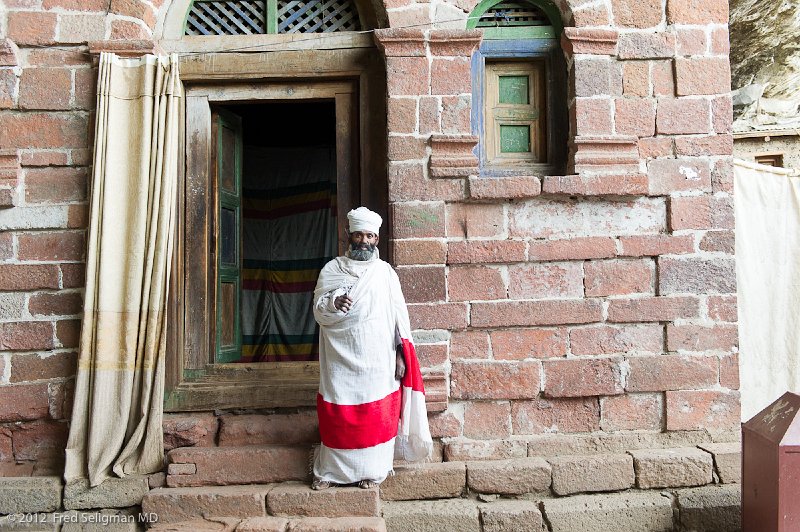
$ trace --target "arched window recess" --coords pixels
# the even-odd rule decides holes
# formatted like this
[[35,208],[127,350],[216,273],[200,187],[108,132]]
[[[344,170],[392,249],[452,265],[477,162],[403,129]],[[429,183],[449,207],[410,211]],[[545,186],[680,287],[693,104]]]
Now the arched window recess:
[[470,15],[467,26],[483,30],[483,42],[473,58],[473,97],[472,114],[473,134],[479,137],[479,155],[481,163],[481,175],[492,176],[523,174],[541,175],[562,172],[566,158],[566,133],[568,129],[566,106],[566,65],[558,42],[563,28],[558,9],[548,0],[483,0]]

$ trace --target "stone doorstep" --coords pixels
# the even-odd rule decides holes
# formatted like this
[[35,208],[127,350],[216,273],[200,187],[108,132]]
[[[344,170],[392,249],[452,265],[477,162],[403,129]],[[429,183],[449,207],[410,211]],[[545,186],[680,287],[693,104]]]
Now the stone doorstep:
[[380,517],[357,517],[327,518],[313,517],[288,519],[276,517],[256,517],[242,520],[231,518],[221,518],[210,520],[197,519],[168,524],[157,524],[147,530],[154,532],[219,532],[235,530],[239,532],[386,532],[385,520]]
[[731,442],[729,443],[718,443],[700,444],[698,447],[712,454],[717,475],[722,483],[741,483],[741,444],[737,442]]
[[0,514],[32,513],[51,512],[58,510],[61,506],[62,500],[62,485],[60,477],[33,477],[3,478],[0,482]]
[[67,482],[64,488],[63,503],[65,509],[70,510],[105,508],[124,508],[139,505],[149,490],[148,476],[136,477],[131,476],[124,478],[109,478],[99,485],[94,487],[89,487],[89,481],[85,479],[80,479]]
[[628,452],[633,458],[636,477],[636,486],[642,489],[688,487],[709,484],[713,481],[713,460],[711,454],[695,447],[672,449],[645,449]]
[[363,489],[356,487],[338,487],[319,491],[311,490],[308,484],[287,483],[276,486],[267,492],[266,501],[267,512],[272,516],[285,517],[299,516],[310,517],[342,518],[349,517],[380,517],[380,500],[378,488],[368,489]]
[[380,486],[380,495],[383,500],[413,500],[451,498],[460,496],[466,487],[466,465],[462,462],[443,462],[432,464],[419,464],[400,466],[395,466],[395,474],[386,478]]
[[681,523],[684,530],[701,530],[705,532],[729,532],[741,529],[741,486],[736,484],[723,485],[684,489],[676,491]]

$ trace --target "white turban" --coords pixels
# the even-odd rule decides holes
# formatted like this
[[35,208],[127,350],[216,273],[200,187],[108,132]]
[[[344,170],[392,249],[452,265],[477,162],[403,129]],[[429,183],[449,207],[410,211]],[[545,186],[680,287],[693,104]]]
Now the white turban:
[[347,216],[349,224],[349,232],[370,232],[378,234],[382,221],[381,216],[374,212],[362,206],[348,212]]

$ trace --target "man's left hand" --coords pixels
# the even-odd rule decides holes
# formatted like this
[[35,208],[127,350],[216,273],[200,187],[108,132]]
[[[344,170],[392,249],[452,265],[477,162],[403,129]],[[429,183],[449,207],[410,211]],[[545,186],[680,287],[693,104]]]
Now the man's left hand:
[[403,356],[402,352],[402,348],[398,348],[396,354],[396,363],[395,378],[400,381],[404,376],[406,371],[406,367]]

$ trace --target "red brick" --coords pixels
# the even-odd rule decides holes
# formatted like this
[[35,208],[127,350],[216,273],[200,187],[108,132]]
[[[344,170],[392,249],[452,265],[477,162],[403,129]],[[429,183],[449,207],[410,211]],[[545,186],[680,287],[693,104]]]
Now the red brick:
[[505,223],[504,208],[502,204],[473,204],[453,203],[446,206],[447,223],[446,232],[448,237],[464,238],[487,237],[502,237]]
[[[218,446],[227,446],[260,445],[277,444],[281,445],[315,443],[319,441],[317,415],[312,409],[296,413],[264,415],[224,415],[219,418]],[[213,430],[213,424],[209,431]]]
[[733,110],[732,98],[727,95],[719,96],[712,100],[712,119],[713,131],[717,133],[724,133],[728,134],[732,132]]
[[612,0],[612,9],[615,24],[622,27],[639,28],[650,28],[659,25],[663,18],[663,10],[661,0]]
[[12,439],[14,447],[15,461],[26,461],[31,460],[63,462],[63,456],[67,441],[69,428],[69,424],[65,422],[43,421],[36,421],[15,425],[12,429]]
[[672,60],[656,60],[650,62],[650,74],[652,85],[652,91],[654,96],[664,96],[671,97],[675,96],[675,85],[673,64]]
[[740,385],[739,374],[739,357],[737,353],[733,353],[720,357],[720,385],[734,390],[739,389]]
[[657,296],[631,299],[614,299],[609,301],[608,322],[641,322],[664,321],[673,321],[677,319],[686,319],[699,317],[699,300],[695,297],[663,297]]
[[469,190],[471,198],[480,199],[517,199],[533,197],[541,194],[541,179],[535,176],[517,176],[515,177],[485,178],[481,177],[471,177],[469,180]]
[[661,430],[663,421],[662,417],[663,407],[662,394],[629,394],[601,399],[602,418],[600,424],[602,430],[610,432],[624,430]]
[[[7,18],[7,36],[18,45],[22,46],[27,45],[49,45],[55,43],[55,34],[57,18],[56,14],[50,13],[27,11],[13,11],[8,13]],[[0,141],[0,145],[5,144]]]
[[472,304],[470,322],[473,327],[504,327],[550,325],[558,325],[574,323],[587,323],[598,322],[602,320],[602,306],[600,302],[595,300],[541,300],[539,301],[522,301]]
[[670,58],[675,56],[675,37],[674,33],[661,31],[662,32],[634,32],[621,34],[619,40],[619,58],[624,59]]
[[712,23],[723,24],[728,24],[728,0],[668,0],[666,5],[667,9],[667,21],[671,24],[691,24],[704,25]]
[[428,415],[428,421],[432,438],[453,437],[457,437],[461,435],[462,425],[461,421],[454,414],[447,412]]
[[450,266],[447,279],[448,289],[448,301],[461,301],[484,300],[507,299],[507,292],[499,269],[482,266]]
[[419,133],[423,135],[427,135],[431,133],[441,133],[440,100],[438,97],[432,97],[426,96],[419,99]]
[[70,420],[73,407],[75,393],[74,386],[75,379],[71,378],[65,381],[52,383],[50,385],[49,403],[50,417],[53,419],[59,420],[63,419]]
[[15,383],[38,380],[71,377],[75,375],[77,368],[77,353],[73,352],[52,353],[48,356],[42,356],[38,354],[16,354],[12,356],[10,382]]
[[85,250],[84,231],[65,231],[64,232],[36,233],[23,233],[18,235],[18,257],[22,260],[29,260],[56,261],[60,260],[69,261],[76,261],[83,260]]
[[25,171],[25,184],[26,202],[31,203],[62,203],[85,200],[87,195],[88,176],[86,168],[62,167],[46,167],[42,168],[32,168]]
[[448,352],[447,345],[441,344],[420,344],[415,346],[420,365],[423,368],[430,368],[443,365],[448,361]]
[[516,401],[512,403],[512,415],[513,434],[518,435],[524,435],[548,433],[568,433],[591,432],[599,430],[600,412],[597,398],[583,397],[579,398],[548,399],[540,398],[529,401]]
[[471,95],[463,95],[459,96],[442,96],[441,129],[444,134],[471,134]]
[[734,178],[732,161],[724,159],[715,162],[713,171],[712,172],[712,183],[714,192],[722,192],[733,193],[733,186]]
[[670,351],[684,350],[689,351],[703,351],[716,350],[733,351],[738,345],[738,331],[736,325],[718,325],[711,327],[707,327],[695,325],[683,325],[667,324],[667,346]]
[[467,327],[467,305],[464,303],[440,303],[438,304],[410,304],[408,307],[412,329],[462,329]]
[[623,371],[621,365],[623,358],[583,359],[548,360],[542,362],[544,374],[544,385],[543,392],[545,397],[581,397],[605,395],[617,395],[623,393],[622,375]]
[[416,204],[397,203],[392,206],[393,217],[393,233],[395,238],[445,237],[445,204],[440,202],[432,203]]
[[451,372],[451,397],[457,399],[522,399],[536,396],[540,389],[540,364],[536,362],[518,362],[514,363],[494,362],[453,362]]
[[710,319],[726,322],[735,322],[738,320],[737,299],[736,295],[724,295],[720,296],[711,296],[707,297],[708,315]]
[[708,40],[705,29],[701,28],[678,28],[676,30],[678,55],[687,56],[705,55],[708,47]]
[[7,386],[0,386],[0,422],[13,422],[38,419],[48,417],[49,407],[47,382],[38,384],[31,384]]
[[527,457],[527,442],[520,440],[485,440],[481,441],[469,440],[456,440],[445,443],[444,452],[446,461],[452,462],[459,461],[471,461],[502,460],[514,458],[523,458]]
[[450,356],[452,360],[469,359],[488,359],[490,351],[488,334],[484,331],[461,331],[452,333],[450,343]]
[[675,137],[676,155],[695,156],[730,155],[733,153],[733,139],[732,135],[726,134],[698,137]]
[[55,289],[59,288],[59,273],[57,265],[46,264],[0,264],[0,290],[7,291],[20,291],[42,289]]
[[730,51],[730,45],[728,27],[718,27],[711,30],[711,53],[717,55],[728,55]]
[[79,148],[69,150],[71,161],[72,164],[78,166],[89,166],[93,164],[93,148]]
[[607,26],[611,25],[610,12],[605,4],[585,4],[573,10],[572,14],[575,22],[575,27],[588,27]]
[[735,216],[732,196],[715,196],[711,198],[712,216],[712,227],[716,229],[726,229],[733,230],[735,227]]
[[[398,163],[390,162],[388,176],[389,200],[393,202],[398,201],[429,201],[433,200],[448,201],[462,201],[466,196],[465,179],[429,179],[424,176],[422,163]],[[396,233],[394,237],[400,237]]]
[[57,151],[49,150],[45,151],[35,150],[25,151],[20,152],[20,163],[22,167],[31,166],[37,167],[40,166],[68,166],[68,155],[66,151]]
[[429,68],[428,59],[424,57],[386,57],[388,94],[392,96],[408,95],[412,96],[428,94],[429,72]]
[[[13,245],[13,233],[0,233],[0,260],[5,260],[13,258],[14,254]],[[0,264],[0,287],[4,281],[2,270],[3,265]]]
[[545,176],[543,184],[543,192],[550,194],[583,195],[611,195],[615,196],[626,195],[646,195],[648,191],[647,175],[643,174],[619,173],[621,174],[589,175]]
[[83,297],[80,293],[60,292],[58,293],[42,293],[32,295],[29,300],[28,307],[29,312],[34,316],[50,316],[73,315],[81,313],[83,305]]
[[730,64],[727,57],[714,58],[706,57],[696,57],[694,58],[676,58],[675,63],[676,89],[678,96],[703,95],[715,95],[730,92],[731,82]]
[[526,245],[524,241],[516,240],[500,240],[494,241],[482,240],[480,241],[453,241],[448,243],[448,253],[447,260],[449,264],[498,263],[519,262],[525,260],[525,251]]
[[14,146],[21,149],[28,148],[59,148],[82,147],[88,145],[88,120],[86,116],[74,114],[28,113],[5,113],[0,115],[0,145],[7,146]]
[[41,67],[48,66],[60,67],[69,66],[85,66],[87,63],[86,54],[78,47],[66,49],[56,48],[35,48],[27,50],[27,61],[28,65]]
[[740,397],[738,392],[708,391],[667,391],[666,396],[666,404],[667,430],[712,430],[716,429],[731,430],[739,430],[740,424]]
[[656,114],[655,101],[650,99],[628,98],[619,98],[615,100],[615,130],[617,134],[628,135],[640,137],[649,137],[654,135]]
[[571,129],[577,135],[588,135],[599,134],[604,135],[611,134],[613,122],[612,117],[611,102],[611,98],[576,98],[570,114],[572,122]]
[[713,356],[693,356],[657,355],[653,356],[632,357],[628,358],[629,372],[626,390],[637,392],[696,389],[712,387],[718,383],[718,359]]
[[575,298],[583,297],[583,277],[582,264],[578,262],[563,262],[559,263],[533,263],[518,265],[512,265],[508,267],[509,283],[509,298],[514,299],[542,299]]
[[64,320],[56,322],[56,335],[61,347],[68,348],[78,347],[80,338],[81,324],[81,320]]
[[645,97],[651,95],[650,82],[650,66],[648,61],[625,61],[623,64],[623,94],[627,96],[634,96]]
[[471,62],[469,58],[465,57],[459,57],[444,59],[433,57],[431,65],[431,94],[442,95],[449,95],[466,94],[471,93]]
[[12,69],[0,69],[0,109],[9,109],[15,106],[15,96],[18,78],[16,72]]
[[493,357],[498,360],[519,360],[531,358],[536,358],[540,359],[562,357],[566,356],[567,350],[567,336],[566,329],[559,328],[525,329],[514,328],[514,329],[495,330],[490,333]]
[[647,259],[635,260],[593,261],[587,262],[584,267],[586,297],[617,295],[624,295],[638,293],[652,293],[653,289],[654,266],[651,260]]
[[712,217],[710,201],[710,196],[705,195],[701,196],[675,197],[670,198],[669,205],[669,226],[672,231],[691,229],[706,229],[712,227]]
[[394,161],[417,160],[425,158],[427,141],[423,138],[409,135],[390,135],[388,138],[388,154],[390,159]]
[[397,240],[393,242],[394,248],[394,263],[398,265],[444,264],[446,260],[447,250],[445,242],[440,240]]
[[23,70],[20,82],[18,103],[20,108],[25,109],[65,110],[69,109],[72,86],[72,71],[65,68],[29,68]]
[[463,433],[465,437],[475,439],[491,439],[504,438],[511,435],[511,424],[510,420],[511,406],[509,402],[473,402],[465,404]]
[[553,261],[562,260],[580,260],[615,257],[616,247],[613,239],[605,237],[576,237],[571,239],[553,240],[534,240],[530,242],[528,256],[529,260]]
[[[10,475],[7,474],[3,467],[13,467],[16,469],[16,464],[12,464],[14,460],[13,453],[12,434],[9,428],[4,427],[0,429],[0,476],[18,476],[15,472]],[[21,476],[28,476],[26,475],[18,475]]]
[[606,326],[574,328],[570,330],[570,347],[573,355],[596,355],[637,352],[661,353],[664,347],[664,334],[663,327],[659,325],[644,325],[640,326]]
[[162,427],[164,435],[164,446],[166,451],[179,447],[214,447],[218,429],[218,418],[211,413],[177,414],[166,413],[163,418]]
[[640,159],[648,159],[660,157],[670,157],[674,155],[673,139],[668,137],[655,137],[651,138],[641,138],[638,143]]
[[658,261],[658,278],[659,293],[663,295],[684,292],[697,294],[718,293],[736,293],[736,273],[734,260],[721,258],[709,259],[660,257]]
[[0,350],[28,350],[51,349],[54,347],[53,338],[53,326],[51,322],[10,322],[8,323],[0,323]]
[[89,225],[89,206],[85,203],[80,205],[71,205],[68,207],[67,222],[67,228],[72,229],[87,229]]
[[47,11],[60,8],[66,10],[72,11],[95,12],[105,12],[109,5],[108,0],[42,0],[42,7]]
[[651,195],[666,195],[678,191],[711,191],[711,169],[708,161],[703,159],[694,159],[684,158],[682,159],[660,159],[649,161],[648,166],[649,182]]
[[410,98],[389,98],[387,105],[387,129],[392,132],[399,133],[414,133],[417,123],[417,103],[416,99]]
[[152,38],[152,32],[141,25],[135,22],[127,20],[112,20],[111,27],[110,40],[148,40]]
[[711,107],[708,100],[702,99],[685,98],[671,99],[662,98],[658,100],[656,125],[658,134],[701,134],[710,132],[711,124]]
[[412,303],[420,303],[444,301],[446,297],[446,284],[445,269],[443,266],[431,267],[401,267],[396,270],[407,302]]
[[575,96],[580,97],[603,96],[614,96],[622,94],[622,73],[621,64],[614,59],[591,58],[575,60],[573,66],[574,70]]
[[78,109],[84,109],[89,110],[94,109],[96,102],[96,87],[98,72],[95,68],[88,68],[84,69],[75,69],[74,107]]
[[156,16],[151,6],[141,0],[111,0],[109,12],[142,20],[148,26],[153,28],[156,21]]

